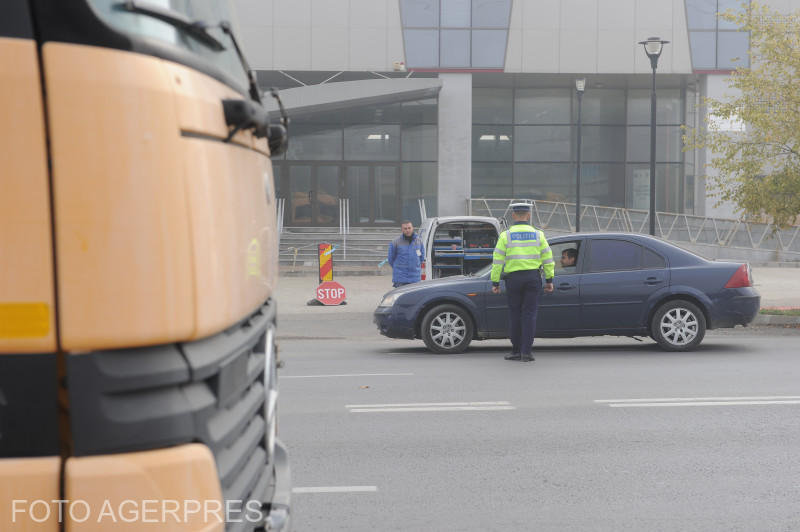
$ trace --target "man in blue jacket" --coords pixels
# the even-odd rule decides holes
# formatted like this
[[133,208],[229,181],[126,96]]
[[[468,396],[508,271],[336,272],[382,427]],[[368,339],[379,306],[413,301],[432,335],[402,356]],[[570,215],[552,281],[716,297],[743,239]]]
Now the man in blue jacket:
[[403,221],[401,225],[402,235],[390,241],[387,260],[393,270],[392,280],[394,288],[421,281],[421,265],[424,261],[425,255],[424,247],[418,235],[414,233],[413,224],[409,221]]

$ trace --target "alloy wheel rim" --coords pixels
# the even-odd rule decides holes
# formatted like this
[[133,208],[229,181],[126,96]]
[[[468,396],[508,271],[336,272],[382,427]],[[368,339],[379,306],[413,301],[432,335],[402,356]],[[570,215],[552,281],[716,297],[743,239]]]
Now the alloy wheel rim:
[[699,331],[699,323],[694,313],[688,309],[679,307],[671,309],[665,313],[660,322],[660,327],[661,335],[671,344],[677,346],[684,346],[689,344],[696,338]]
[[432,321],[430,327],[431,338],[435,344],[443,348],[452,348],[458,345],[464,340],[466,333],[466,325],[463,319],[458,314],[451,312],[443,312],[435,317]]

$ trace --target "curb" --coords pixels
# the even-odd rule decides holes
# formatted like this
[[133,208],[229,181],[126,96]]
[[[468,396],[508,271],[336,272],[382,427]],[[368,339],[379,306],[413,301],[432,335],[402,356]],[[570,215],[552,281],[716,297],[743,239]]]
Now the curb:
[[767,314],[758,314],[750,325],[755,326],[800,326],[800,316],[771,315]]

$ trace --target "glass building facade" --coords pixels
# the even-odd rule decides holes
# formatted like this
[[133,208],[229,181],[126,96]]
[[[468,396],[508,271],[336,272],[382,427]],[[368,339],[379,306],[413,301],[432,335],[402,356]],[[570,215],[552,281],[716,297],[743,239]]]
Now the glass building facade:
[[738,67],[749,67],[749,33],[740,31],[735,24],[719,17],[718,14],[729,10],[738,13],[744,9],[744,2],[740,0],[686,0],[686,10],[693,69],[704,71],[732,70]]
[[407,65],[412,68],[443,69],[504,69],[511,5],[511,0],[400,0],[406,58]]
[[[608,39],[610,21],[590,13],[577,23],[598,31],[598,40],[638,58],[629,64],[624,53],[616,64],[598,52],[596,62],[576,62],[570,41],[559,40],[559,32],[574,31],[571,19],[584,15],[558,2],[540,6],[503,0],[396,0],[396,32],[386,32],[386,42],[402,43],[402,52],[386,52],[394,71],[351,68],[314,70],[314,62],[303,70],[259,70],[260,86],[302,90],[308,86],[377,79],[437,77],[443,82],[416,102],[388,91],[373,100],[364,84],[361,108],[344,98],[341,111],[311,112],[292,117],[289,151],[274,162],[279,197],[285,200],[285,225],[338,226],[344,199],[348,203],[350,225],[394,225],[405,219],[421,222],[420,199],[429,215],[463,213],[470,199],[511,197],[573,203],[576,197],[578,112],[575,78],[587,78],[581,109],[581,197],[584,204],[648,210],[650,193],[650,73],[641,69],[642,51],[634,41],[624,45]],[[700,97],[709,95],[709,86],[738,66],[748,66],[749,34],[717,16],[721,11],[746,9],[740,0],[687,0],[670,8],[675,25],[671,44],[657,77],[656,208],[663,212],[702,214],[709,208],[703,182],[695,183],[698,153],[682,151],[682,126],[701,127]],[[524,54],[541,49],[539,38],[558,43],[559,56],[549,63],[526,64]],[[367,22],[350,11],[349,42]],[[311,57],[327,57],[313,46],[323,39],[311,30]],[[546,18],[561,28],[541,38]],[[621,1],[607,9],[622,16],[629,14]],[[328,28],[332,36],[346,37],[344,28]],[[358,47],[350,46],[348,58],[355,57]],[[516,19],[512,29],[512,6]]]
[[398,221],[408,219],[417,224],[421,221],[419,199],[424,200],[428,216],[436,214],[437,182],[437,103],[434,99],[379,106],[367,106],[354,110],[313,114],[310,118],[296,118],[292,120],[289,148],[286,154],[273,161],[278,197],[285,199],[285,224],[295,226],[326,226],[339,225],[340,199],[349,199],[349,221],[352,226],[396,225]]
[[[473,90],[472,171],[472,196],[491,198],[526,198],[555,201],[575,202],[577,163],[577,98],[572,78],[565,79],[561,86],[525,86],[524,76],[508,76],[506,86],[476,86]],[[615,88],[603,83],[601,87],[589,80],[582,102],[581,198],[587,204],[647,209],[649,204],[650,116],[650,89],[627,88],[625,76],[617,80],[622,86]],[[694,161],[682,151],[681,126],[694,118],[694,89],[678,79],[678,86],[658,89],[656,174],[657,186],[657,208],[662,211],[677,212],[692,211],[694,204]],[[491,84],[498,85],[499,80],[496,76]]]

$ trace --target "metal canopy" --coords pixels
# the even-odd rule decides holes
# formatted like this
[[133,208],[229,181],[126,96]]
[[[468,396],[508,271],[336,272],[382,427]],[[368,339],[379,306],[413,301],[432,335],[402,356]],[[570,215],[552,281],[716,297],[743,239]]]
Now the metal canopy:
[[[327,83],[281,90],[280,95],[284,105],[292,117],[305,116],[315,113],[346,110],[365,106],[398,103],[433,98],[437,96],[442,87],[442,81],[435,78],[405,78],[403,79],[382,79]],[[271,116],[278,116],[278,106],[273,98],[265,97],[264,102]]]

